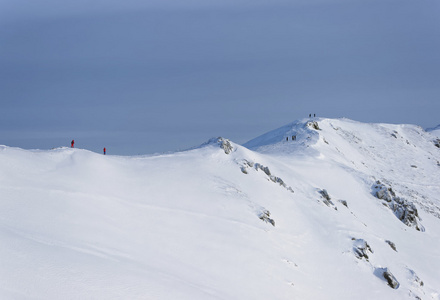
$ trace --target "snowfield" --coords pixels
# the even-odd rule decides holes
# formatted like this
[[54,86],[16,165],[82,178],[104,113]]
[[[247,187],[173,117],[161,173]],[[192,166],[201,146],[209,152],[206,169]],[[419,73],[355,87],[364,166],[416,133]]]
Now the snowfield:
[[166,155],[124,157],[98,154],[82,149],[61,148],[50,150],[29,150],[0,146],[0,299],[403,299],[440,299],[440,147],[436,146],[437,136],[414,125],[366,124],[346,119],[314,119],[297,121],[258,137],[241,146],[222,138],[212,139],[198,148]]

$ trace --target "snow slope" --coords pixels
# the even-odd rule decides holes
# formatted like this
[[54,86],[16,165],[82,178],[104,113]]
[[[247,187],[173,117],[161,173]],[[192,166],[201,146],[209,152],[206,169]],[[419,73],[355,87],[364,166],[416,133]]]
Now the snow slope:
[[440,125],[436,126],[437,127],[427,129],[426,131],[429,132],[435,136],[439,138],[440,138]]
[[[129,157],[105,156],[81,149],[27,150],[0,146],[0,299],[317,299],[350,299],[357,298],[380,299],[439,299],[440,285],[440,165],[440,149],[435,146],[432,135],[413,125],[366,124],[344,119],[304,119],[272,131],[241,146],[224,139],[214,139],[195,149],[166,155]],[[397,283],[390,282],[395,288],[389,287],[385,274],[392,274]]]

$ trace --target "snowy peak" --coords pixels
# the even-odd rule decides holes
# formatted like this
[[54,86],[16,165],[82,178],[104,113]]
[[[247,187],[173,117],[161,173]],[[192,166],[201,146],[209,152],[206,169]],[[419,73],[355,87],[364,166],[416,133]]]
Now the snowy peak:
[[407,201],[414,202],[437,217],[440,217],[440,201],[433,199],[428,206],[426,202],[427,194],[422,186],[438,187],[440,166],[440,141],[433,139],[431,134],[424,131],[421,127],[414,125],[404,125],[363,123],[347,119],[306,119],[295,122],[269,132],[248,142],[243,145],[258,152],[279,157],[283,160],[294,162],[296,158],[303,160],[310,160],[317,159],[328,162],[333,162],[333,165],[341,167],[361,178],[372,188],[377,180],[387,183],[387,188],[392,188]]
[[285,151],[289,152],[298,145],[302,145],[303,146],[315,143],[318,139],[319,136],[318,131],[320,130],[319,125],[319,121],[322,119],[303,119],[291,123],[279,128],[266,133],[245,143],[243,146],[252,150],[255,150],[263,152],[272,151],[276,151],[280,152]]
[[437,126],[433,128],[430,128],[426,129],[426,131],[432,134],[438,138],[440,138],[440,125]]

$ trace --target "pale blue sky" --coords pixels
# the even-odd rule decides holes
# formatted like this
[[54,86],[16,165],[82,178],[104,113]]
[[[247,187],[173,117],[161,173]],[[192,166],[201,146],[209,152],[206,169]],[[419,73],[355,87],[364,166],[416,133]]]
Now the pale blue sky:
[[106,145],[109,154],[142,154],[183,149],[198,145],[215,136],[223,136],[240,144],[261,134],[313,113],[326,117],[345,117],[366,122],[410,123],[432,128],[440,123],[440,2],[432,0],[410,1],[381,0],[237,1],[146,1],[52,0],[0,0],[0,145],[47,149],[68,144],[75,138],[77,146],[99,152]]

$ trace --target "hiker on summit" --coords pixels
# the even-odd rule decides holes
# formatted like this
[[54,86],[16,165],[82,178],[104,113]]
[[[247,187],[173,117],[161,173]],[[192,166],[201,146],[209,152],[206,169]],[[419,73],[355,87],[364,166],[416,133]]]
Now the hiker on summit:
[[103,154],[106,155],[106,148],[104,146],[103,150]]
[[74,140],[72,140],[71,143],[71,148],[74,148]]

